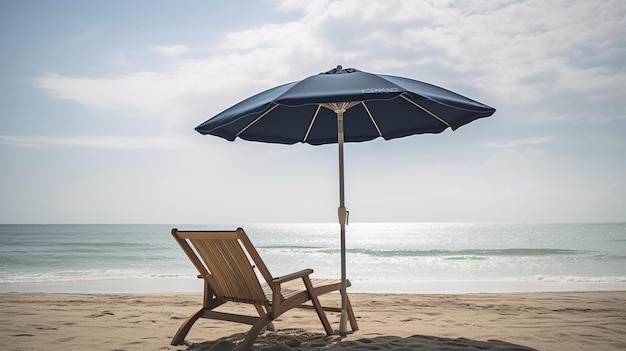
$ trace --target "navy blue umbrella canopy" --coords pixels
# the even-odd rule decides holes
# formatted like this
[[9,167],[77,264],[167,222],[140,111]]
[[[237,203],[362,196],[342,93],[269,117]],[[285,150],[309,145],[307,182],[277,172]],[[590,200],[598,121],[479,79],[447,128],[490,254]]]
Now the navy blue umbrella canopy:
[[330,104],[353,103],[343,112],[344,142],[360,142],[382,137],[387,140],[421,133],[439,133],[448,128],[455,129],[474,120],[492,115],[495,109],[445,89],[423,82],[401,77],[363,72],[349,68],[344,70],[340,67],[299,81],[286,84],[267,90],[238,103],[198,126],[196,130],[203,134],[211,134],[233,141],[238,137],[246,140],[272,143],[293,144],[299,142],[318,145],[338,142],[336,108]]
[[345,208],[343,142],[361,142],[381,137],[387,140],[421,133],[439,133],[449,128],[454,130],[477,119],[490,116],[495,112],[494,108],[434,85],[406,78],[362,72],[352,68],[344,69],[338,65],[335,69],[309,77],[300,81],[286,84],[267,90],[238,103],[196,127],[197,132],[218,136],[233,142],[237,138],[252,141],[287,144],[304,143],[315,145],[337,143],[339,152],[339,201],[338,216],[340,228],[341,251],[342,309],[339,332],[343,335],[347,332],[346,258],[345,229],[349,212]]

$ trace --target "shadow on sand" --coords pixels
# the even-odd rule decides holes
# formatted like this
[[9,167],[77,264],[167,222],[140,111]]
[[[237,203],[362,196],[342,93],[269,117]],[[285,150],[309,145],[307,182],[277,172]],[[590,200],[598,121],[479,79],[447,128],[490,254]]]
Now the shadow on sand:
[[[424,350],[466,350],[499,351],[503,350],[512,351],[538,351],[529,347],[513,344],[504,341],[496,340],[481,341],[462,338],[455,339],[420,335],[415,335],[407,337],[389,336],[382,336],[345,341],[339,336],[327,336],[323,334],[311,333],[301,329],[285,329],[275,332],[265,332],[256,339],[254,346],[254,351],[301,351],[324,350],[365,351],[382,350],[401,351]],[[245,333],[239,333],[212,341],[192,344],[187,344],[186,351],[230,351],[245,338]]]

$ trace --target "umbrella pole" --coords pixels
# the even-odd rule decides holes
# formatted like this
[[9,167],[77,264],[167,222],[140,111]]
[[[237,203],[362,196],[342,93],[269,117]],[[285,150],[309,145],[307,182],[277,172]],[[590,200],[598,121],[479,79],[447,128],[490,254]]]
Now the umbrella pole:
[[342,304],[340,322],[339,334],[343,336],[347,335],[347,294],[346,259],[345,228],[346,227],[348,212],[345,207],[344,182],[344,157],[343,146],[344,142],[343,119],[343,109],[338,109],[336,110],[338,125],[338,141],[339,163],[339,180],[340,204],[338,210],[338,217],[340,226],[341,254],[341,279],[342,283],[341,292]]

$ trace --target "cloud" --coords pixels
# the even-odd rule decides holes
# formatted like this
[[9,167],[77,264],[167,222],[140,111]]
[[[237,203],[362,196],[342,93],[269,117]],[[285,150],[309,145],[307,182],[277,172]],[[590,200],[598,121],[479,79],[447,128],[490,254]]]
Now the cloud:
[[173,45],[169,46],[159,46],[152,48],[152,51],[160,55],[171,57],[177,56],[184,53],[188,51],[188,47],[187,47],[183,45]]
[[0,135],[0,144],[25,147],[48,147],[52,146],[65,147],[82,147],[106,149],[131,149],[136,150],[145,149],[176,150],[190,148],[192,143],[190,140],[176,137],[133,137],[111,136],[83,136],[61,137],[25,136],[14,136]]
[[35,79],[36,85],[54,97],[101,109],[121,110],[140,116],[156,118],[173,127],[192,118],[199,123],[198,115],[209,117],[245,97],[275,85],[303,78],[340,64],[365,70],[407,76],[440,85],[491,105],[534,106],[532,112],[511,117],[532,121],[584,119],[602,121],[624,119],[626,87],[626,72],[623,68],[625,43],[622,35],[623,19],[626,3],[619,1],[592,3],[585,1],[500,1],[496,2],[470,1],[444,2],[416,1],[367,1],[359,0],[321,1],[290,0],[277,3],[276,11],[297,13],[298,19],[286,22],[269,22],[253,28],[222,34],[222,41],[209,57],[190,57],[190,52],[207,52],[202,48],[190,48],[180,44],[152,47],[151,53],[171,57],[171,64],[157,71],[145,71],[110,77],[71,77],[54,72]]
[[184,106],[175,103],[175,99],[183,95],[188,87],[177,77],[169,73],[139,72],[119,77],[103,78],[66,77],[53,73],[35,79],[35,84],[53,97],[73,101],[80,104],[106,110],[123,110],[139,116],[159,116],[165,119],[170,119],[185,112]]
[[530,145],[534,145],[541,144],[550,143],[555,140],[551,137],[530,137],[528,138],[518,139],[514,140],[504,143],[494,143],[496,142],[483,143],[480,145],[493,148],[517,148]]

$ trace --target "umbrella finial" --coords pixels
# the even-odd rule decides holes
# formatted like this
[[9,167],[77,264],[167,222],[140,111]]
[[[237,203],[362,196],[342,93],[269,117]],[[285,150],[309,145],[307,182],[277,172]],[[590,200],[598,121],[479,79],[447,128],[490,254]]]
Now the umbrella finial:
[[352,68],[346,68],[344,69],[342,65],[337,65],[336,67],[326,72],[322,72],[319,74],[341,74],[348,73],[359,72],[359,70]]

